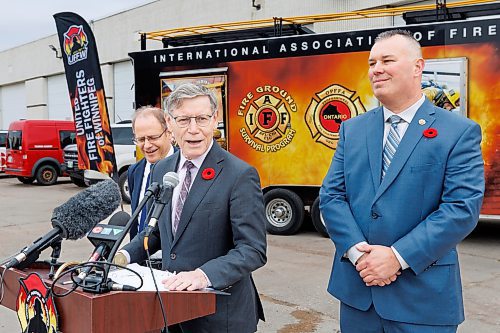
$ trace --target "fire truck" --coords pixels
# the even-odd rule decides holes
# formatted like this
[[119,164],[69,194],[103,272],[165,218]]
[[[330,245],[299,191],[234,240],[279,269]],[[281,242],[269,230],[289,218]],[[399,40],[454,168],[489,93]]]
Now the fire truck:
[[[276,234],[293,234],[302,226],[305,214],[309,213],[314,226],[321,234],[327,235],[319,210],[318,192],[332,159],[338,140],[340,123],[380,105],[371,90],[368,78],[368,55],[375,38],[382,31],[395,28],[376,29],[329,33],[314,33],[302,24],[286,24],[290,19],[281,20],[276,24],[271,27],[260,27],[230,32],[215,32],[183,35],[177,30],[142,34],[142,51],[130,53],[134,65],[136,106],[153,105],[165,108],[166,96],[180,84],[186,82],[198,82],[213,88],[218,93],[220,142],[232,153],[255,167],[259,172],[264,195],[268,232]],[[442,96],[451,98],[449,110],[459,116],[469,117],[482,126],[482,147],[485,165],[486,192],[481,216],[481,220],[498,220],[500,216],[500,155],[499,151],[500,119],[496,114],[500,108],[500,18],[489,14],[500,12],[499,3],[478,6],[447,8],[444,17],[445,21],[436,22],[442,13],[438,9],[419,12],[407,12],[402,15],[409,24],[399,27],[411,31],[421,45],[426,64],[423,76],[422,89],[433,87],[441,90]],[[163,49],[146,50],[146,42],[150,39],[162,40]],[[281,36],[275,37],[277,30]]]

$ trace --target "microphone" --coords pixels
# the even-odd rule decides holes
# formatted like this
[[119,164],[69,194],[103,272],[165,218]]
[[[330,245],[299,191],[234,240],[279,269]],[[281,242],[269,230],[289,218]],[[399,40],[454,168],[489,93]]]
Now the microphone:
[[121,201],[120,190],[118,186],[112,179],[105,180],[93,185],[71,197],[68,201],[59,206],[54,209],[51,221],[53,229],[43,236],[34,241],[32,244],[24,248],[9,262],[2,266],[6,269],[15,267],[24,261],[29,257],[36,256],[35,260],[43,250],[50,246],[53,242],[61,238],[73,240],[79,239],[83,237],[91,230],[94,225],[108,217],[113,211],[117,209]]
[[[179,181],[179,177],[177,173],[173,172],[167,172],[163,177],[163,183],[162,190],[158,197],[155,201],[155,205],[149,222],[146,228],[145,236],[148,237],[156,225],[161,214],[166,204],[171,200],[174,188],[178,185]],[[145,237],[145,243],[147,240]]]
[[133,286],[128,285],[124,285],[116,283],[112,282],[114,281],[109,281],[107,284],[108,289],[115,291],[134,291],[138,290],[138,288]]
[[[88,239],[94,244],[98,243],[94,251],[87,261],[90,262],[97,262],[102,257],[106,257],[112,247],[109,243],[114,243],[118,238],[119,233],[123,232],[123,227],[125,227],[131,215],[123,211],[119,211],[112,216],[107,224],[98,224],[93,228],[91,233],[88,235]],[[92,269],[94,267],[88,266],[82,268],[80,274],[75,278],[75,282],[79,283],[85,279]],[[119,228],[113,228],[113,226],[121,227]],[[107,236],[103,238],[100,234]]]

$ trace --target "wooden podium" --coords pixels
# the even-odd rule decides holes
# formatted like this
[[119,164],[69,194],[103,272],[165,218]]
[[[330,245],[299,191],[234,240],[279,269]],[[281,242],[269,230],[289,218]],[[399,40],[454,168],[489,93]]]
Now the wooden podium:
[[[130,292],[117,291],[101,294],[93,294],[84,292],[79,288],[67,296],[63,297],[54,297],[59,319],[59,329],[64,333],[105,333],[109,332],[132,333],[159,332],[164,325],[160,305],[155,292],[143,291]],[[166,312],[168,325],[174,324],[215,313],[215,300],[216,296],[214,293],[198,291],[192,292],[160,292]],[[48,268],[45,264],[36,263],[29,268],[23,270],[11,269],[6,271],[4,277],[4,298],[0,304],[16,312],[16,302],[20,287],[19,278],[23,278],[34,272],[38,273],[49,287],[52,283],[48,278]],[[69,279],[69,275],[59,280],[55,288],[56,293],[60,294],[70,289],[70,285],[64,285],[59,283]],[[4,270],[0,266],[0,273]]]

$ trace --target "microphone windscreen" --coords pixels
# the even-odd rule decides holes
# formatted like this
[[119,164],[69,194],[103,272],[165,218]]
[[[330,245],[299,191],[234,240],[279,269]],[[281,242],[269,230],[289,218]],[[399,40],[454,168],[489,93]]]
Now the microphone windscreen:
[[166,188],[167,187],[173,188],[177,186],[179,182],[179,177],[177,173],[173,172],[167,172],[163,177],[163,184]]
[[108,223],[108,225],[121,226],[126,226],[126,225],[130,218],[130,216],[127,212],[123,211],[118,211],[111,217]]
[[121,197],[120,190],[116,182],[111,179],[107,179],[99,182],[89,187],[73,196],[66,202],[54,209],[52,217],[52,226],[62,228],[62,237],[67,239],[74,240],[84,237],[96,224],[110,216],[118,207],[121,201]]

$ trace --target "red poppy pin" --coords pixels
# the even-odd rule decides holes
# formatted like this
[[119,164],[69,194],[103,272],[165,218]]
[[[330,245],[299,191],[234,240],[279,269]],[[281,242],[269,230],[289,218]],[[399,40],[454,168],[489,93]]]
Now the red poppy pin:
[[423,135],[428,138],[433,138],[437,136],[438,134],[437,130],[433,128],[429,128],[423,131]]
[[205,180],[210,180],[214,178],[215,174],[215,170],[212,168],[205,168],[202,172],[202,178]]

